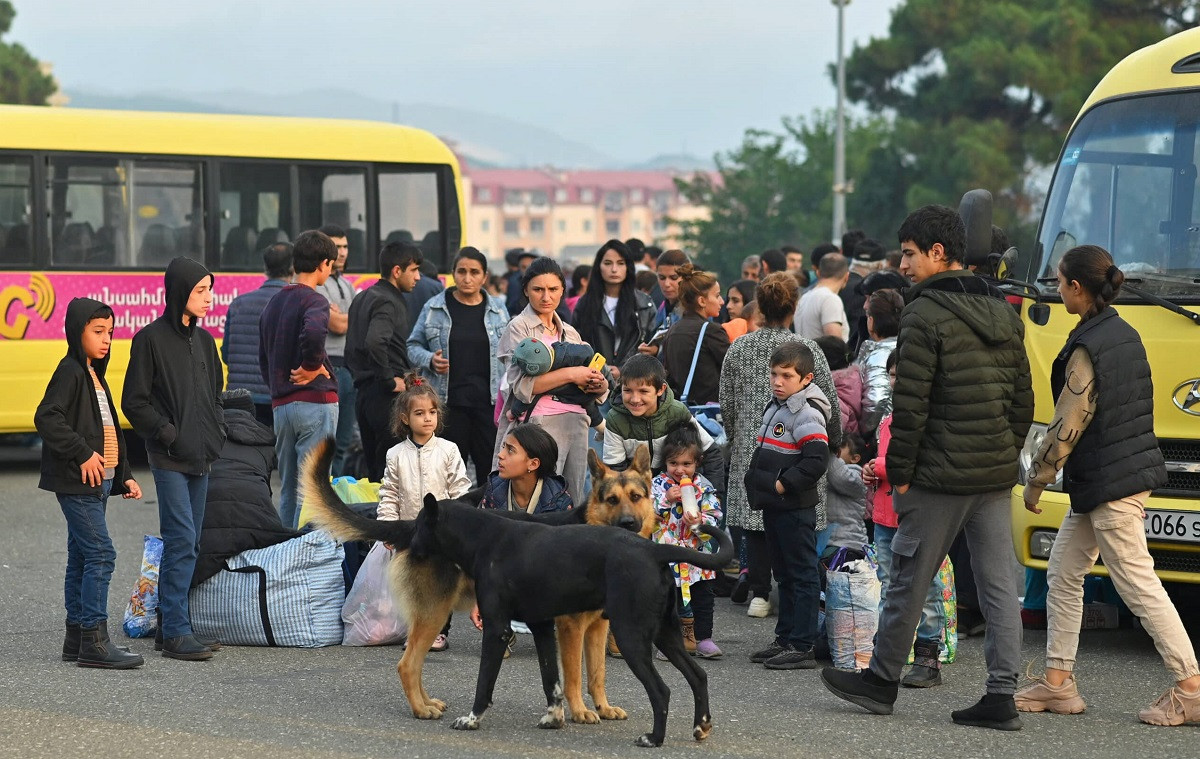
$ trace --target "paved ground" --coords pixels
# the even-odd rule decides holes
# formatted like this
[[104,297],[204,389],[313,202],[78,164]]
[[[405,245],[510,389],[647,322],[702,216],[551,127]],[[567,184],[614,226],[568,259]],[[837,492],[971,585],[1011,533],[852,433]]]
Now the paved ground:
[[[143,669],[127,672],[86,671],[60,661],[65,525],[53,496],[36,490],[36,466],[27,455],[9,449],[0,451],[0,671],[0,757],[343,757],[701,756],[790,757],[1064,757],[1197,756],[1197,728],[1155,728],[1138,724],[1135,713],[1167,686],[1168,679],[1147,636],[1135,630],[1085,632],[1080,681],[1090,709],[1078,717],[1027,716],[1022,733],[1004,734],[952,725],[948,712],[977,700],[983,682],[982,639],[963,640],[958,663],[948,667],[943,688],[902,692],[894,717],[876,717],[836,700],[819,685],[817,672],[775,673],[748,663],[746,653],[770,639],[773,620],[748,620],[742,608],[717,600],[717,640],[727,653],[724,660],[704,664],[710,675],[714,733],[703,745],[690,740],[688,691],[680,675],[662,663],[673,697],[666,745],[661,749],[636,749],[631,740],[649,728],[650,714],[644,692],[625,666],[610,659],[609,698],[630,711],[630,721],[543,731],[535,728],[542,704],[531,638],[522,636],[497,685],[496,703],[478,732],[453,732],[447,721],[422,722],[412,719],[395,674],[398,648],[329,648],[317,650],[226,648],[208,663],[174,662],[152,654],[150,641],[126,641],[148,659]],[[425,670],[429,692],[451,703],[450,717],[466,712],[473,693],[480,639],[464,620],[456,620],[449,652],[431,655]],[[118,621],[140,560],[142,534],[157,529],[154,504],[110,500],[110,522],[120,556],[110,598],[110,615]],[[1045,636],[1031,632],[1025,641],[1025,659],[1038,661]],[[140,479],[152,499],[153,485],[145,472]]]

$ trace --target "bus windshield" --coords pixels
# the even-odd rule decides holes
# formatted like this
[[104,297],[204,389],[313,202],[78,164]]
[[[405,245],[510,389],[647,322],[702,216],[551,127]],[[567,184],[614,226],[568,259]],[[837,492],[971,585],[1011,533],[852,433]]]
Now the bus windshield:
[[1197,167],[1200,101],[1195,92],[1176,91],[1104,102],[1081,117],[1064,150],[1052,184],[1038,238],[1039,259],[1030,262],[1031,274],[1038,278],[1053,277],[1061,255],[1076,245],[1096,244],[1109,250],[1129,281],[1137,283],[1141,289],[1173,300],[1200,301],[1200,196]]

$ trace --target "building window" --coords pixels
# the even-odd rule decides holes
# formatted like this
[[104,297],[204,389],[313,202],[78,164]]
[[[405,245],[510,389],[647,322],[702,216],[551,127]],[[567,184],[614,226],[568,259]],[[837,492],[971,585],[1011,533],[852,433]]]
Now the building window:
[[486,233],[490,231],[490,219],[483,219],[480,224],[480,228],[481,232]]
[[504,193],[504,205],[519,205],[523,204],[523,199],[521,191],[511,190],[506,190]]
[[567,225],[565,220],[557,220],[557,226],[558,232],[562,233],[566,232]]
[[583,232],[588,233],[592,231],[592,221],[589,219],[585,219],[582,224]]
[[538,190],[530,192],[530,203],[534,206],[544,206],[548,205],[548,194],[544,191]]
[[504,219],[504,234],[508,237],[518,237],[520,233],[519,228],[519,219]]
[[568,198],[568,191],[564,188],[556,188],[554,197],[556,203],[563,203],[567,202]]
[[529,225],[529,236],[538,237],[544,236],[545,232],[544,223],[544,219],[531,219]]
[[666,217],[656,217],[653,222],[653,230],[655,234],[662,234],[666,232],[668,226]]
[[606,220],[606,234],[613,236],[618,236],[620,233],[620,221],[615,219]]
[[591,204],[595,202],[595,193],[593,189],[585,188],[586,189],[581,189],[579,195],[581,203],[587,204]]
[[643,202],[644,196],[642,189],[632,189],[629,196],[630,202],[639,204]]
[[623,193],[616,191],[610,191],[605,193],[604,200],[604,205],[605,211],[614,213],[619,212],[624,208],[624,200]]
[[492,193],[490,188],[482,187],[477,189],[476,193],[477,201],[481,203],[492,203]]
[[632,222],[632,231],[636,234],[642,232],[642,221],[639,219],[634,219]]
[[651,206],[656,212],[663,213],[670,207],[672,195],[671,191],[658,191],[654,193],[651,203]]

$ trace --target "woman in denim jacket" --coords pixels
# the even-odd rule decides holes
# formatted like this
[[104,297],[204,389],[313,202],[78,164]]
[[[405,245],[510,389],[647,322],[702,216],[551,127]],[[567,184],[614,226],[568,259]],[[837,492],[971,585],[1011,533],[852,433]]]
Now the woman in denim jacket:
[[487,280],[487,260],[476,248],[466,247],[459,252],[453,266],[455,286],[430,298],[422,308],[407,342],[410,361],[424,373],[447,408],[444,437],[458,446],[463,460],[473,460],[478,484],[484,483],[490,470],[493,445],[497,432],[493,411],[502,369],[497,361],[497,346],[510,318],[502,302],[488,296],[483,287]]

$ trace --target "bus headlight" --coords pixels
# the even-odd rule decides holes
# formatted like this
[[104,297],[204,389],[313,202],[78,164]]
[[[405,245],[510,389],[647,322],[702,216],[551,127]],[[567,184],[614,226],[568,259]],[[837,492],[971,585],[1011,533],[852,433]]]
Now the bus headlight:
[[1056,536],[1056,531],[1048,530],[1036,530],[1031,533],[1030,540],[1030,554],[1033,558],[1042,559],[1048,559]]
[[[1040,448],[1047,433],[1047,425],[1033,423],[1030,428],[1024,445],[1018,457],[1019,469],[1018,482],[1022,485],[1027,485],[1029,481],[1029,472],[1034,457]],[[1045,490],[1062,492],[1062,473],[1061,469],[1056,472],[1055,481],[1046,487]]]

